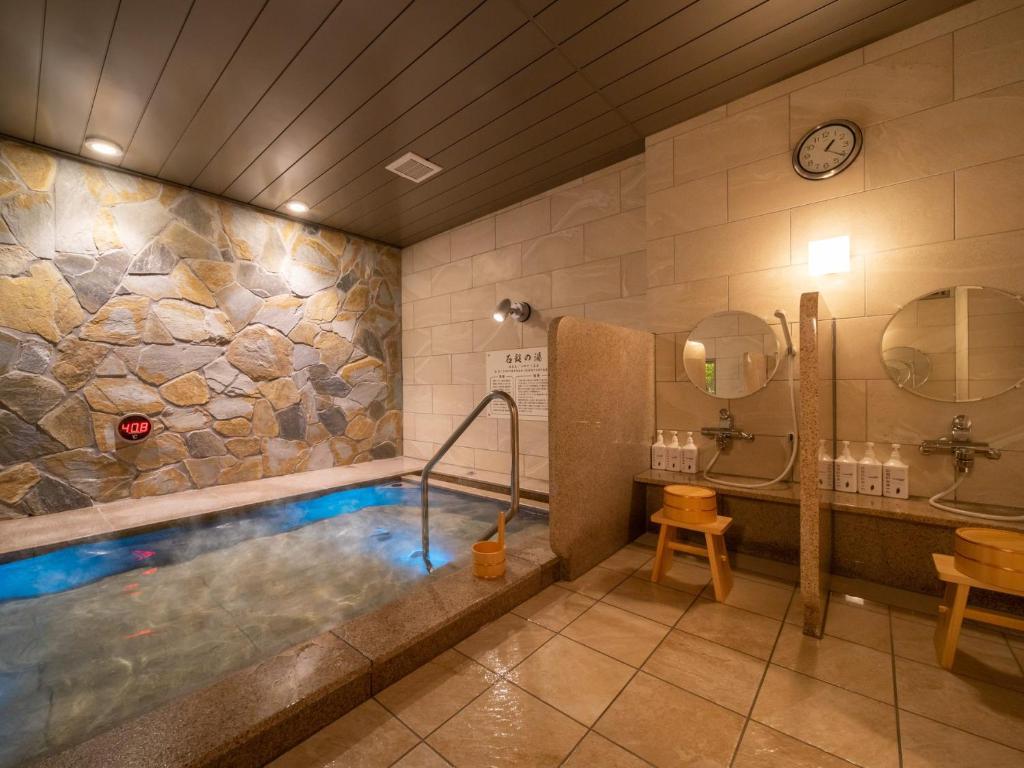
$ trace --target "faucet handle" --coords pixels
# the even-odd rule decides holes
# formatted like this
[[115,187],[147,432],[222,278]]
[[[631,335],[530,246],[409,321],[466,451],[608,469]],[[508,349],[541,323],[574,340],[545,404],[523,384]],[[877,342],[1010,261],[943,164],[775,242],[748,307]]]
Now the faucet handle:
[[725,428],[732,429],[733,425],[733,417],[728,408],[721,408],[719,412],[720,428]]
[[968,439],[973,425],[968,416],[964,414],[960,414],[953,419],[951,427],[954,439]]

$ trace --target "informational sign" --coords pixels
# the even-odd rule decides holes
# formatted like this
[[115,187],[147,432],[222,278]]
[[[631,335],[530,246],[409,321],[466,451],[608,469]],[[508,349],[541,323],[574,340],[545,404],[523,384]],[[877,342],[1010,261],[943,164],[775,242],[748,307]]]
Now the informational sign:
[[[518,407],[519,417],[524,420],[546,420],[548,416],[548,351],[546,347],[495,351],[486,353],[486,368],[488,388],[502,390],[512,395]],[[507,404],[497,400],[490,403],[488,415],[501,418],[509,416]]]
[[151,434],[152,428],[152,423],[150,419],[144,415],[140,414],[131,414],[125,416],[118,422],[117,429],[118,435],[123,439],[131,442],[144,440]]

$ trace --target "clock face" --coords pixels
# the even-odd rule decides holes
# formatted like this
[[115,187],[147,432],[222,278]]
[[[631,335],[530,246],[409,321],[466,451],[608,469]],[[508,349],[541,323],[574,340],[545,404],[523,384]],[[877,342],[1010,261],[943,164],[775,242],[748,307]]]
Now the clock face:
[[803,177],[814,180],[828,178],[839,173],[851,164],[859,152],[862,141],[861,133],[857,125],[848,121],[835,120],[815,127],[796,145],[793,158],[794,169]]

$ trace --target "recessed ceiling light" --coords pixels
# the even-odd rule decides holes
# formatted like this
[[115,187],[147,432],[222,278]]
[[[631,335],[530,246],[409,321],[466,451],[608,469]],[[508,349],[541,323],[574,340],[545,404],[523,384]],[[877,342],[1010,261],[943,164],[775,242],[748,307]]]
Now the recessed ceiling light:
[[120,146],[113,142],[108,140],[96,137],[87,137],[84,143],[88,149],[97,154],[107,157],[119,157],[123,155],[123,150]]
[[286,209],[292,213],[301,214],[308,212],[310,207],[304,203],[297,200],[292,200],[285,204]]

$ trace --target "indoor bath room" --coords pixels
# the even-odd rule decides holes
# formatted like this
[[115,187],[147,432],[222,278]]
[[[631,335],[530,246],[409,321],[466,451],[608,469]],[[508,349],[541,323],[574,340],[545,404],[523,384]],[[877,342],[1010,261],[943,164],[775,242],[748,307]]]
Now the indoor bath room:
[[0,768],[1024,768],[1024,0],[0,0]]

